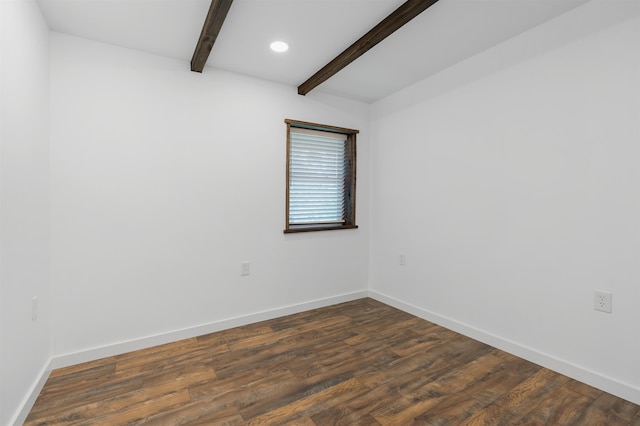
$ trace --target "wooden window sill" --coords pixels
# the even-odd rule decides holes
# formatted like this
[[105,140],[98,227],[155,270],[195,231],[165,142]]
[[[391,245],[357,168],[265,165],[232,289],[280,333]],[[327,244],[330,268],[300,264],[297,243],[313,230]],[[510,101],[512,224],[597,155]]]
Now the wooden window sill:
[[298,226],[283,230],[284,234],[291,233],[309,232],[326,231],[333,230],[352,229],[356,229],[359,227],[356,225],[310,225],[306,226],[305,225],[301,226]]

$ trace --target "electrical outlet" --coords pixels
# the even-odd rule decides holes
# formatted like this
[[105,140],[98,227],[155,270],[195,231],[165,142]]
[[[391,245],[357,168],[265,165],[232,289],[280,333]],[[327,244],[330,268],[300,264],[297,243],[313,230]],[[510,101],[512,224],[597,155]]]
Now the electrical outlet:
[[246,276],[250,274],[250,262],[246,261],[245,262],[241,262],[240,275],[242,276]]
[[406,256],[404,254],[400,254],[399,257],[399,265],[401,266],[405,266],[406,262]]
[[39,307],[38,296],[34,296],[32,299],[31,308],[31,316],[33,322],[37,319],[39,312]]
[[600,311],[610,313],[612,312],[612,295],[610,292],[596,291],[594,293],[594,309]]

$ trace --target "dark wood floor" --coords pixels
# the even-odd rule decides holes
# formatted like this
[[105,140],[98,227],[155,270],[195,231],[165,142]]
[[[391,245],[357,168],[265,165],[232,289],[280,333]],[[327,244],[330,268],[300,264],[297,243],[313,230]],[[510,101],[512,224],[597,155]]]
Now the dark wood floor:
[[137,425],[239,425],[250,424],[345,425],[640,425],[640,406],[631,403],[506,353],[370,299],[355,301],[185,340],[53,371],[27,420],[25,425]]

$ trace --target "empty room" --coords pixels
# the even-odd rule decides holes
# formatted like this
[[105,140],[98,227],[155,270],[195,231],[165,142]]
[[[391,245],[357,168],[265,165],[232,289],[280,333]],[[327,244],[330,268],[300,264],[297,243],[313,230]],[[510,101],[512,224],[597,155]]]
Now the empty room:
[[0,225],[0,425],[267,424],[316,425],[640,425],[640,0],[0,0]]

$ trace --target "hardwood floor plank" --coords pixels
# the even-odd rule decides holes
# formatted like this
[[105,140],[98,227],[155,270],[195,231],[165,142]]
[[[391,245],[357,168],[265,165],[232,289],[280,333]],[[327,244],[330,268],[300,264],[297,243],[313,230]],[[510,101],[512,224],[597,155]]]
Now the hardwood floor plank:
[[[599,397],[594,400],[592,404],[579,412],[579,416],[573,424],[576,425],[586,424],[593,425],[605,425],[609,426],[628,425],[637,420],[636,416],[640,410],[640,406],[613,396],[603,392]],[[633,413],[636,413],[635,417]]]
[[85,369],[72,369],[68,374],[62,375],[57,375],[52,378],[50,377],[47,382],[47,387],[41,392],[40,397],[53,399],[60,395],[64,395],[69,392],[70,387],[76,391],[80,391],[84,389],[91,389],[98,383],[102,382],[107,378],[112,378],[115,374],[116,362],[110,362],[102,365],[93,365],[89,368]]
[[[299,359],[303,359],[309,355],[313,340],[306,341],[304,338],[297,339],[279,342],[257,349],[248,349],[231,352],[218,357],[211,363],[216,368],[216,372],[220,378],[230,377],[242,372],[253,369],[258,370],[266,369],[275,370],[285,368],[290,368],[291,363]],[[321,340],[317,342],[316,350],[321,350],[328,346],[332,346],[335,342],[328,340]]]
[[430,410],[416,417],[416,424],[427,424],[433,426],[439,426],[460,425],[467,419],[480,410],[484,409],[487,404],[474,398],[465,392],[461,391],[452,394],[443,399]]
[[193,401],[187,404],[178,406],[172,409],[159,413],[153,415],[145,419],[144,426],[189,425],[198,425],[196,424],[209,425],[213,424],[220,425],[241,425],[245,423],[238,409],[234,405],[221,407],[217,405],[208,403],[207,401]]
[[282,426],[317,426],[315,422],[310,418],[309,417],[305,417],[303,418],[298,418],[289,422],[282,423]]
[[513,424],[539,426],[554,424],[563,425],[569,425],[575,422],[582,412],[591,404],[591,400],[564,387],[561,387],[556,391],[547,395],[541,402],[526,415]]
[[600,402],[603,406],[607,407],[610,412],[624,420],[630,422],[636,415],[640,414],[640,406],[627,401],[609,394],[600,395]]
[[143,389],[162,388],[166,386],[173,386],[174,389],[190,388],[204,382],[206,383],[217,379],[215,372],[212,368],[207,365],[197,364],[189,364],[177,366],[169,371],[163,371],[147,378],[143,379]]
[[339,405],[323,411],[315,415],[311,418],[316,425],[348,426],[374,426],[381,424],[368,414],[361,414],[343,405]]
[[274,341],[282,341],[297,335],[301,335],[315,330],[332,329],[340,329],[342,325],[346,324],[351,320],[346,316],[336,316],[325,320],[311,321],[297,326],[255,336],[249,337],[229,343],[230,349],[234,351],[244,349],[250,349],[273,344]]
[[258,396],[249,405],[242,401],[237,404],[244,419],[250,419],[264,415],[270,412],[276,412],[284,407],[315,394],[323,392],[327,389],[334,388],[352,379],[350,375],[332,375],[331,377],[321,380],[305,381],[293,380],[283,385],[273,386],[267,391]]
[[503,366],[505,361],[498,357],[492,352],[456,369],[437,379],[439,384],[448,384],[447,397],[437,404],[430,410],[416,418],[417,421],[427,423],[431,425],[445,425],[460,424],[464,420],[468,418],[475,412],[485,407],[487,403],[474,398],[468,393],[463,391],[464,388],[470,387],[473,383],[482,379],[487,371],[496,371]]
[[572,379],[569,379],[565,386],[568,389],[585,396],[591,400],[594,400],[604,393],[603,391]]
[[425,351],[435,346],[440,345],[446,340],[454,338],[456,336],[454,332],[436,327],[431,330],[433,331],[427,331],[425,334],[417,335],[417,337],[413,331],[411,336],[393,347],[393,352],[400,356],[406,356],[421,351]]
[[284,425],[487,425],[640,425],[640,406],[621,399],[371,299],[365,298],[127,353],[53,371],[46,383],[24,425],[211,425],[279,424]]
[[327,388],[286,405],[267,412],[257,417],[251,418],[248,422],[249,425],[278,424],[284,421],[292,421],[302,417],[309,417],[319,412],[330,408],[342,399],[347,398],[351,395],[363,392],[364,388],[356,379],[350,379],[348,380]]
[[129,425],[143,424],[150,415],[162,412],[186,403],[190,402],[188,390],[183,390],[177,391],[159,396],[149,397],[139,404],[133,404],[123,409],[117,410],[110,410],[104,415],[94,417],[88,424],[103,425]]
[[[482,415],[494,419],[500,419],[500,424],[515,424],[516,420],[527,414],[535,407],[535,403],[569,381],[569,378],[560,375],[547,369],[541,369],[502,396],[494,401],[491,408]],[[445,412],[441,414],[438,406],[438,420],[445,419],[451,423],[447,423],[426,417],[433,425],[452,424],[460,424],[474,412],[478,412],[486,403],[475,404],[469,401],[462,401],[459,407],[453,406],[454,413],[459,412],[461,407],[469,406],[465,412],[452,417]],[[469,393],[465,392],[466,396],[470,398]]]
[[[48,379],[51,380],[57,379],[61,377],[71,377],[71,375],[82,372],[95,369],[96,367],[105,368],[113,368],[115,371],[115,360],[107,361],[103,358],[98,360],[93,361],[74,365],[53,370],[50,374]],[[107,367],[111,364],[111,367]]]
[[308,379],[338,375],[346,375],[351,377],[371,371],[376,371],[396,359],[396,355],[382,347],[366,351],[353,353],[353,356],[349,357],[350,352],[342,354],[320,362],[312,363],[306,375]]
[[472,415],[460,423],[459,424],[463,426],[512,426],[513,419],[503,416],[504,412],[504,408],[494,404],[489,404],[483,408],[475,411]]
[[[96,383],[96,387],[88,388],[84,387],[80,388],[70,386],[66,392],[53,398],[49,398],[40,396],[30,413],[29,417],[31,417],[41,420],[50,418],[53,416],[60,417],[71,416],[76,409],[85,405],[99,402],[142,389],[142,380],[138,378],[113,382],[103,385]],[[51,420],[47,420],[46,424],[51,424]]]
[[487,372],[477,380],[463,390],[474,397],[474,398],[487,404],[491,403],[503,395],[510,391],[529,377],[539,371],[542,367],[521,359],[516,360],[502,364],[495,369]]
[[188,402],[188,393],[183,391],[165,390],[165,392],[156,391],[152,393],[141,391],[132,392],[99,401],[88,402],[67,408],[63,411],[51,412],[44,416],[30,415],[28,420],[31,424],[54,425],[79,425],[102,424],[124,424],[136,420],[151,409],[162,410],[173,405]]
[[254,324],[251,324],[217,332],[207,334],[196,337],[197,341],[206,344],[220,345],[232,343],[243,338],[251,337],[257,335],[275,332],[272,328],[264,323],[258,323]]
[[[487,371],[495,371],[499,369],[504,369],[504,361],[490,353],[483,355],[481,351],[476,359],[458,368],[455,367],[451,370],[438,370],[441,374],[423,375],[410,378],[398,378],[404,385],[398,388],[402,398],[391,401],[382,407],[372,411],[372,416],[382,424],[398,424],[415,420],[433,424],[445,421],[450,417],[467,418],[470,414],[465,413],[462,403],[479,407],[487,404],[473,399],[460,391],[468,387],[470,383],[475,383],[482,380]],[[456,413],[452,415],[451,410],[446,410],[452,406],[447,402],[451,397],[456,405],[453,409]]]
[[424,413],[437,404],[445,397],[439,394],[424,394],[421,398],[404,396],[394,401],[390,404],[375,411],[372,415],[381,425],[398,425],[407,424],[413,421],[417,417]]
[[190,393],[192,400],[219,400],[217,401],[227,400],[234,403],[242,399],[253,399],[266,388],[281,386],[286,386],[286,384],[295,380],[295,376],[289,371],[285,369],[277,370],[266,370],[249,370],[236,375],[209,381],[190,387]]
[[230,352],[226,344],[212,346],[204,345],[206,346],[198,345],[195,341],[191,344],[173,348],[169,350],[156,352],[137,357],[130,357],[127,359],[118,359],[116,362],[116,374],[121,376],[143,374],[150,372],[158,372],[164,370],[169,370],[180,364],[189,362],[196,359],[200,362],[206,362],[207,358],[213,360],[216,355]]

